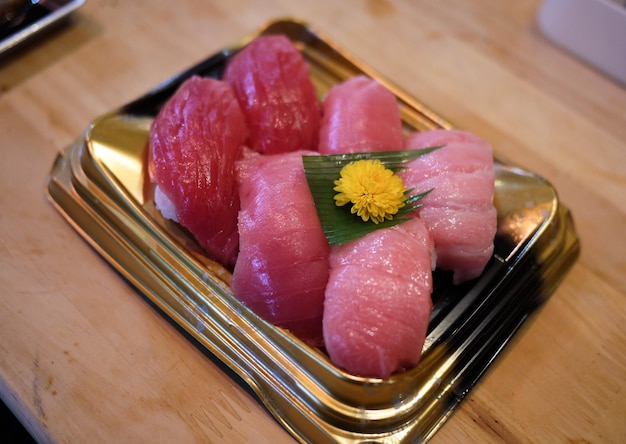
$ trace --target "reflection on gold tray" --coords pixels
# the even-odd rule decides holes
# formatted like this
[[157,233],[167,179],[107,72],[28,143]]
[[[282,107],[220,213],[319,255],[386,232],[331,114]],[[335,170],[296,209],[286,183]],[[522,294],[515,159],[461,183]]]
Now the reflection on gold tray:
[[308,347],[293,336],[260,320],[234,298],[229,288],[230,272],[206,258],[184,230],[160,217],[153,204],[153,190],[146,176],[146,143],[150,125],[158,109],[184,79],[192,74],[219,77],[229,57],[258,34],[282,33],[290,37],[312,66],[312,77],[321,95],[333,84],[361,72],[378,79],[398,97],[406,129],[449,128],[453,126],[301,22],[280,19],[185,72],[137,100],[94,121],[85,133],[57,157],[48,181],[48,196],[55,207],[90,244],[147,298],[253,389],[267,409],[292,435],[303,442],[416,442],[428,440],[444,423],[536,307],[548,298],[578,255],[578,242],[569,213],[560,203],[552,185],[532,173],[496,162],[496,204],[498,211],[498,228],[494,255],[481,278],[453,287],[449,274],[435,271],[434,308],[420,365],[386,380],[354,377],[333,366],[322,351]]

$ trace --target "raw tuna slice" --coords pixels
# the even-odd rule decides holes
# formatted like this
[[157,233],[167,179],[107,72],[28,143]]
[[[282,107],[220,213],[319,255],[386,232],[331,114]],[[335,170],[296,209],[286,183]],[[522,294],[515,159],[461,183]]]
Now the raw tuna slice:
[[236,297],[263,319],[277,326],[287,329],[311,345],[320,346],[322,341],[322,319],[324,291],[329,274],[328,255],[330,249],[322,230],[304,172],[301,155],[315,153],[299,151],[290,153],[271,155],[254,154],[239,162],[238,173],[240,186],[241,210],[239,215],[240,251],[231,282],[231,287]]
[[352,374],[368,377],[388,378],[394,372],[416,365],[419,361],[432,308],[432,263],[433,244],[428,232],[418,217],[391,228],[380,229],[354,241],[332,248],[330,256],[330,274],[325,296],[324,317],[323,321],[325,345],[333,363]]
[[379,151],[400,150],[404,147],[404,142],[400,112],[395,96],[378,82],[362,75],[354,77],[331,88],[323,102],[323,115],[320,133],[320,140],[319,151],[324,154],[332,154]]
[[151,155],[151,178],[157,184],[156,203],[161,205],[164,216],[175,220],[189,230],[203,248],[216,260],[226,266],[233,266],[236,258],[238,243],[237,220],[239,201],[236,189],[235,162],[240,155],[247,132],[245,119],[229,84],[222,81],[194,76],[185,82],[162,108],[152,124],[149,140]]
[[258,152],[270,154],[302,150],[317,150],[321,111],[315,88],[309,75],[309,66],[288,38],[282,35],[260,36],[232,58],[225,71],[223,78],[233,85],[239,102],[245,114],[250,130],[249,146]]
[[407,188],[413,188],[418,192],[435,189],[422,200],[423,207],[419,209],[419,216],[424,222],[434,240],[438,267],[453,271],[453,283],[458,284],[477,277],[481,274],[492,255],[497,222],[497,213],[493,203],[495,183],[492,148],[487,142],[470,133],[454,130],[435,130],[431,131],[412,133],[406,141],[407,148],[423,148],[433,146],[445,145],[445,147],[411,162],[406,170],[400,173]]

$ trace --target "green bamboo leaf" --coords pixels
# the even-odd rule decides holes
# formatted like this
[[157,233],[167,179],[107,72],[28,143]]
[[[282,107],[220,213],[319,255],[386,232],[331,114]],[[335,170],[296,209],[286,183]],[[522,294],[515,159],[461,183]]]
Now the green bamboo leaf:
[[401,223],[411,219],[407,215],[421,206],[419,201],[432,190],[428,190],[417,194],[412,194],[412,189],[405,192],[406,197],[405,204],[391,220],[386,220],[377,224],[370,222],[365,222],[355,214],[351,214],[349,206],[336,206],[334,199],[334,181],[340,177],[340,172],[345,165],[358,160],[377,159],[387,168],[396,173],[405,168],[405,164],[442,147],[442,145],[428,148],[410,150],[375,152],[367,152],[331,155],[309,156],[303,156],[303,162],[306,178],[313,197],[322,228],[330,245],[339,245],[352,240],[357,239],[377,229],[387,228]]

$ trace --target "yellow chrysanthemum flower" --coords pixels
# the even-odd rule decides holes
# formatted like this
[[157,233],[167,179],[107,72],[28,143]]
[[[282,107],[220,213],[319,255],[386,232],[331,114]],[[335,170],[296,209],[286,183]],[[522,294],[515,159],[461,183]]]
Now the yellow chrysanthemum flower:
[[377,159],[365,159],[352,162],[344,166],[340,172],[340,178],[334,181],[334,190],[338,192],[334,197],[337,206],[343,206],[352,202],[351,213],[355,213],[365,221],[372,220],[375,224],[392,219],[399,209],[405,206],[406,190],[400,177],[391,170],[387,168]]

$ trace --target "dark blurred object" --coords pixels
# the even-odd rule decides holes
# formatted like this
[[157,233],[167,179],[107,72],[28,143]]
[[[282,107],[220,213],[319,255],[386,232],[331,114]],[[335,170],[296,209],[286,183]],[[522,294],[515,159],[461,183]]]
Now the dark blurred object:
[[0,28],[1,30],[12,28],[21,23],[31,7],[33,6],[33,2],[30,0],[0,0]]
[[14,444],[33,444],[36,442],[11,411],[1,400],[0,402],[0,437],[6,442]]
[[0,0],[0,58],[27,41],[41,35],[65,22],[75,10],[84,4],[86,0]]

